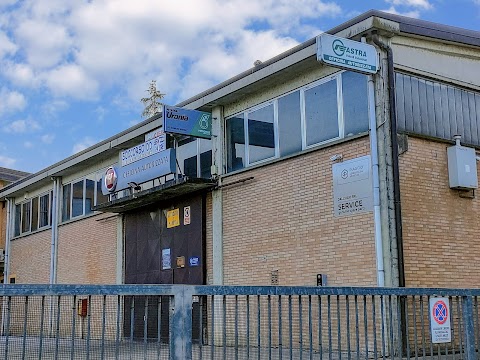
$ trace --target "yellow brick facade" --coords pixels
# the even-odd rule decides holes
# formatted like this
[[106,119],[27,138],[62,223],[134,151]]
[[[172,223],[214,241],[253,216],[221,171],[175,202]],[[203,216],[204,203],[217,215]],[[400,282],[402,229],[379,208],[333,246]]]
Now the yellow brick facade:
[[480,201],[477,193],[473,199],[461,198],[459,191],[450,189],[448,181],[447,148],[452,145],[416,138],[408,137],[408,151],[400,156],[400,177],[403,229],[404,254],[406,287],[451,287],[458,288],[471,287],[478,288],[480,271],[478,267],[480,260]]
[[223,224],[224,284],[229,285],[271,285],[271,271],[278,270],[278,285],[316,285],[316,274],[321,273],[328,275],[328,284],[332,286],[349,285],[376,286],[376,266],[373,227],[373,213],[369,213],[335,218],[333,212],[332,155],[341,153],[346,160],[369,154],[369,142],[367,137],[322,149],[247,171],[224,179],[223,185],[249,177],[255,178],[242,184],[225,187],[223,193]]

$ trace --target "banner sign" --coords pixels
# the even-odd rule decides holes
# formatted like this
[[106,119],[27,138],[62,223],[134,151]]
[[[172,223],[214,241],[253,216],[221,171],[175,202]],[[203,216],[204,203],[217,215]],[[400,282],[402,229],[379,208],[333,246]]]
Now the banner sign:
[[368,212],[373,210],[373,190],[370,155],[361,157],[332,165],[333,178],[334,212],[335,217],[341,216],[354,215],[360,213]]
[[379,70],[377,49],[372,45],[330,35],[325,33],[318,36],[316,40],[317,46],[317,60],[324,63],[341,68],[350,69],[359,72],[370,74],[374,74]]
[[148,140],[141,144],[135,146],[131,148],[120,152],[119,164],[123,167],[130,164],[142,159],[148,157],[161,151],[165,150],[166,146],[165,135],[158,137],[154,137]]
[[132,187],[128,183],[135,183],[139,184],[153,179],[173,173],[176,171],[176,151],[172,148],[159,152],[122,167],[111,167],[107,169],[102,182],[102,193],[105,195]]
[[211,113],[168,106],[164,104],[163,109],[163,127],[165,132],[168,133],[180,134],[189,136],[209,139],[211,138],[212,124],[212,118]]

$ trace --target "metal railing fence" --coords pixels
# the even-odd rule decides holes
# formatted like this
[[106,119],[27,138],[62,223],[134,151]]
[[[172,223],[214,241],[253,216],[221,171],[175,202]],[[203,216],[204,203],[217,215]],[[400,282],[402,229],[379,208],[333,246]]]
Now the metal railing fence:
[[[476,359],[480,343],[479,303],[480,290],[459,289],[327,287],[233,286],[145,285],[5,285],[0,287],[1,315],[0,358],[9,359],[259,359],[336,359],[340,360],[397,359]],[[447,298],[449,303],[448,316],[451,326],[451,342],[438,344],[432,342],[430,327],[431,315],[428,307],[430,299],[439,296]]]

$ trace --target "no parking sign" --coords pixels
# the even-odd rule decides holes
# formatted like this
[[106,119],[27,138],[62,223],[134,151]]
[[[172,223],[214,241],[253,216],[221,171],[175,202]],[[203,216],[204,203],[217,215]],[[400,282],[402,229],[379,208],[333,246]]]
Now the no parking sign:
[[444,343],[451,342],[450,310],[448,298],[430,298],[429,304],[429,308],[431,329],[432,339],[432,343]]

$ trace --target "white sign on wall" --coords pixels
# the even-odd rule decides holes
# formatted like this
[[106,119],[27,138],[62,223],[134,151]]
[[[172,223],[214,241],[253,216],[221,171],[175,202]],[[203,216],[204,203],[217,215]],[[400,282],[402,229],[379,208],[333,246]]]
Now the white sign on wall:
[[378,57],[376,48],[372,45],[343,38],[330,35],[324,33],[317,37],[317,60],[333,66],[350,69],[356,71],[369,74],[375,74],[378,70]]
[[430,321],[431,329],[432,343],[446,343],[451,342],[451,334],[450,315],[449,298],[442,298],[436,297],[434,298],[430,298],[429,303]]
[[332,165],[333,180],[334,212],[334,216],[345,216],[372,211],[373,209],[373,188],[372,183],[371,160],[369,155],[361,157]]

